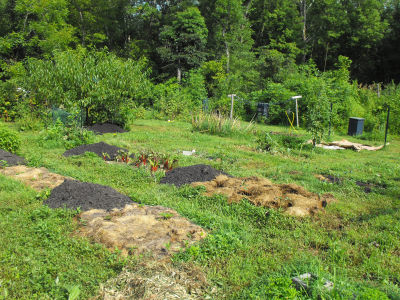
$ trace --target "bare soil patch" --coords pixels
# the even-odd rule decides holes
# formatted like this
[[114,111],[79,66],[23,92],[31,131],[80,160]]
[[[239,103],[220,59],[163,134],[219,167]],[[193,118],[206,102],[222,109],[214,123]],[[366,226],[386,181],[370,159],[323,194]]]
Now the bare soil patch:
[[5,161],[7,166],[22,165],[26,163],[26,162],[24,158],[16,155],[7,151],[0,149],[0,166],[6,165],[1,161]]
[[[96,154],[100,157],[106,160],[111,161],[115,160],[118,155],[119,155],[121,151],[128,152],[128,150],[126,149],[111,145],[108,144],[103,142],[99,142],[99,143],[83,145],[77,147],[66,151],[67,152],[64,152],[63,156],[67,157],[72,156],[85,154],[83,153],[88,152],[92,152]],[[103,158],[103,153],[107,153],[108,157]]]
[[209,287],[205,276],[200,269],[193,266],[180,268],[174,267],[169,262],[147,261],[138,265],[133,269],[126,268],[115,278],[110,279],[106,284],[100,287],[100,294],[94,299],[98,300],[101,299],[105,300],[142,299],[162,300],[183,299],[204,299],[205,292]]
[[102,123],[104,124],[97,124],[87,127],[88,130],[92,131],[97,134],[100,135],[107,133],[121,133],[128,132],[116,124],[106,123]]
[[109,212],[103,209],[90,210],[85,212],[80,215],[81,220],[85,226],[81,227],[80,231],[82,235],[89,237],[111,249],[119,248],[126,255],[150,252],[157,256],[165,256],[179,251],[204,238],[207,234],[202,228],[192,223],[172,209],[160,206],[148,206],[132,203],[121,209],[115,209]]
[[115,208],[123,208],[127,204],[131,204],[132,200],[127,196],[116,191],[110,187],[92,183],[82,182],[75,180],[65,180],[62,184],[53,189],[48,199],[43,202],[51,208],[63,208],[76,209],[79,207],[81,211],[87,211],[93,209],[102,209],[106,211],[109,211]]
[[185,184],[189,184],[195,182],[204,182],[209,181],[215,179],[219,175],[224,174],[222,175],[231,176],[223,172],[215,169],[208,165],[200,164],[196,165],[176,168],[166,173],[165,177],[160,180],[160,184],[172,184],[178,187]]
[[256,177],[242,178],[230,178],[224,175],[220,175],[213,180],[206,182],[198,182],[191,184],[194,186],[206,186],[206,195],[210,196],[214,194],[222,194],[227,196],[229,203],[241,201],[244,198],[246,198],[255,205],[273,208],[283,208],[286,214],[297,216],[305,216],[312,215],[322,210],[334,199],[332,195],[328,194],[321,196],[307,191],[303,188],[294,184],[275,184],[266,179]]
[[38,191],[40,191],[48,188],[52,189],[60,185],[67,179],[72,179],[67,177],[57,174],[49,172],[46,168],[33,168],[21,165],[18,166],[7,167],[5,168],[0,168],[0,173],[20,181],[26,185]]

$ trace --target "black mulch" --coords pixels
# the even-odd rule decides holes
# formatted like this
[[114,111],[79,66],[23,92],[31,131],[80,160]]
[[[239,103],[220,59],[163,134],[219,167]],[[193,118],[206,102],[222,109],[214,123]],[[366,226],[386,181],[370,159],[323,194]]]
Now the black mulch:
[[117,156],[119,151],[123,151],[127,152],[129,150],[115,146],[110,145],[103,142],[99,142],[99,143],[83,145],[77,147],[66,151],[67,152],[64,152],[63,156],[67,157],[71,156],[84,154],[86,152],[92,152],[96,154],[100,157],[103,158],[103,153],[107,153],[110,157],[106,157],[106,160],[111,161],[115,160],[116,156]]
[[101,135],[105,133],[121,133],[128,132],[116,124],[104,123],[102,124],[97,124],[87,127],[87,129],[96,133],[97,134]]
[[364,188],[364,192],[366,193],[370,193],[375,189],[385,189],[387,188],[387,184],[385,183],[375,183],[359,181],[356,181],[356,185],[360,187]]
[[82,182],[75,180],[65,180],[64,183],[53,189],[48,199],[43,202],[51,208],[63,208],[76,209],[79,207],[81,211],[86,211],[92,209],[98,209],[111,210],[114,208],[123,208],[127,204],[132,204],[133,202],[128,196],[121,194],[110,187],[97,184]]
[[193,182],[203,182],[210,181],[214,179],[221,174],[225,175],[230,176],[230,175],[223,172],[215,169],[208,165],[200,164],[186,167],[182,167],[176,168],[166,173],[165,177],[160,180],[160,183],[165,184],[172,184],[178,187],[185,184],[189,184]]
[[7,166],[11,166],[24,164],[26,163],[25,159],[21,157],[11,153],[4,150],[0,149],[0,166],[5,164],[1,161],[5,161]]

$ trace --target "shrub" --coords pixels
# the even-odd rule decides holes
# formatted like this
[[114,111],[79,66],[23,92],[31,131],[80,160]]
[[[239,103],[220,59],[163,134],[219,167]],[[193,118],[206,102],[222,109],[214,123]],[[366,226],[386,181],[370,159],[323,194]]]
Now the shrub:
[[242,126],[240,121],[235,118],[231,120],[221,115],[213,114],[207,114],[201,113],[195,116],[192,116],[192,130],[202,132],[214,135],[224,136],[228,136],[246,134],[250,133],[254,127],[254,123],[250,122],[248,126]]
[[88,144],[94,142],[94,133],[85,129],[73,125],[69,126],[65,126],[59,118],[54,125],[48,127],[42,134],[41,139],[46,142],[48,146],[56,147],[61,146],[65,147],[66,149],[70,149],[84,144]]
[[257,139],[258,147],[261,151],[272,152],[270,153],[279,152],[284,152],[292,150],[297,150],[308,149],[312,146],[306,143],[307,141],[305,137],[287,134],[281,133],[283,134],[271,134],[267,133],[258,136]]
[[74,115],[83,113],[87,115],[86,123],[99,123],[110,121],[124,125],[130,108],[134,105],[149,104],[149,98],[152,93],[151,84],[149,78],[145,60],[135,61],[130,59],[124,60],[105,50],[101,51],[95,51],[79,48],[80,49],[61,52],[56,52],[51,60],[40,60],[32,58],[28,59],[26,65],[27,73],[17,78],[18,85],[29,91],[29,99],[38,99],[40,106],[50,108],[50,106],[59,107],[63,106],[65,110]]
[[0,149],[1,149],[14,153],[20,148],[21,142],[19,137],[17,133],[13,131],[12,131],[6,127],[0,125]]

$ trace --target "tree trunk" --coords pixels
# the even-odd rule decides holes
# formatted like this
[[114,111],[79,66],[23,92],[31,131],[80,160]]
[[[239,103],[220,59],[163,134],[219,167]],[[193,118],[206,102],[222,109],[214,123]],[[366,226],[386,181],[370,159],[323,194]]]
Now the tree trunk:
[[225,29],[223,29],[222,34],[222,35],[224,39],[225,49],[227,58],[226,65],[226,72],[229,73],[230,65],[230,52],[229,45],[225,37],[226,34]]
[[181,73],[182,75],[181,67],[178,67],[177,70],[177,79],[180,84],[181,80],[181,75],[182,77]]
[[81,30],[82,40],[81,42],[83,47],[85,46],[85,42],[86,36],[85,32],[84,25],[83,15],[81,10],[79,10],[81,25]]
[[306,58],[307,40],[307,1],[305,0],[301,0],[300,3],[300,13],[303,19],[302,37],[304,45],[304,47],[303,52],[304,50],[303,57],[303,63],[305,62]]
[[328,41],[326,48],[325,58],[324,65],[324,71],[325,73],[327,63],[327,59],[329,47],[329,43]]

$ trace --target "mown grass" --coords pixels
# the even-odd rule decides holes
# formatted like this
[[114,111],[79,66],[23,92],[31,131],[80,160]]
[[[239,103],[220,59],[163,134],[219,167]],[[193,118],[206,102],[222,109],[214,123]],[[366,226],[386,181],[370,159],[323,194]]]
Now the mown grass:
[[[172,186],[158,184],[162,172],[153,176],[146,170],[127,166],[106,164],[99,158],[89,154],[68,158],[62,158],[63,148],[50,148],[42,144],[35,132],[22,133],[24,143],[20,152],[34,166],[44,166],[55,172],[82,180],[108,185],[128,195],[135,201],[146,204],[168,206],[207,229],[212,234],[205,241],[174,257],[176,265],[184,262],[201,266],[212,284],[219,287],[219,298],[239,299],[306,298],[349,299],[355,295],[362,299],[400,299],[400,163],[400,142],[394,139],[386,149],[375,152],[332,151],[320,149],[294,152],[288,151],[273,155],[256,151],[257,144],[254,134],[220,137],[192,131],[189,123],[139,120],[133,124],[129,133],[97,136],[96,140],[127,148],[134,153],[144,148],[176,155],[181,150],[196,150],[196,156],[179,156],[180,166],[205,163],[236,176],[264,176],[278,183],[294,182],[316,193],[332,193],[338,201],[328,206],[325,213],[313,217],[301,219],[287,216],[279,211],[256,207],[245,201],[230,206],[222,196],[204,197],[201,188],[183,187],[178,189]],[[42,230],[44,235],[57,231],[55,242],[50,239],[47,244],[57,255],[45,258],[54,268],[51,273],[39,268],[35,275],[22,273],[17,277],[0,275],[3,291],[6,287],[10,298],[18,298],[22,291],[25,295],[35,295],[41,290],[29,281],[48,273],[53,281],[64,267],[58,263],[63,256],[72,257],[66,277],[64,285],[80,285],[84,296],[92,294],[97,283],[115,273],[120,265],[116,260],[108,266],[99,257],[98,251],[107,256],[101,248],[68,236],[73,229],[71,213],[40,208],[49,214],[50,224]],[[17,246],[21,249],[26,236],[36,235],[31,214],[40,207],[40,199],[35,199],[35,193],[8,179],[1,178],[0,186],[11,184],[18,187],[22,196],[11,193],[1,197],[2,213],[8,221],[3,228],[12,237],[12,228],[22,221],[31,226],[18,229],[20,238]],[[295,292],[289,278],[307,272],[315,273],[320,278],[310,291]],[[44,260],[34,254],[26,264],[23,256],[15,256],[13,263],[7,254],[0,264],[6,274],[10,274],[14,264],[36,265]],[[94,279],[89,280],[86,272],[72,280],[75,268],[71,266],[80,260],[94,268],[99,268]],[[330,174],[342,178],[342,184],[332,184],[319,181],[313,174]],[[57,239],[69,241],[79,249],[84,246],[92,250],[80,255],[69,253],[71,246],[65,247]],[[29,204],[19,214],[8,207],[19,198]],[[377,185],[367,195],[355,181],[371,182]],[[66,294],[65,287],[58,292],[54,287],[40,292],[51,297]],[[335,283],[334,291],[328,292],[322,288],[323,278]],[[38,244],[28,242],[28,250],[38,254]],[[283,129],[257,125],[257,130],[278,131]],[[8,239],[0,238],[3,244],[8,244]],[[7,252],[1,249],[2,256]]]
[[117,274],[125,263],[116,253],[112,254],[99,245],[93,245],[82,239],[71,237],[74,227],[72,219],[77,212],[61,209],[53,210],[42,205],[42,198],[43,194],[39,194],[17,182],[0,175],[0,290],[0,299],[64,299],[74,294],[84,298],[94,294],[100,283]]

